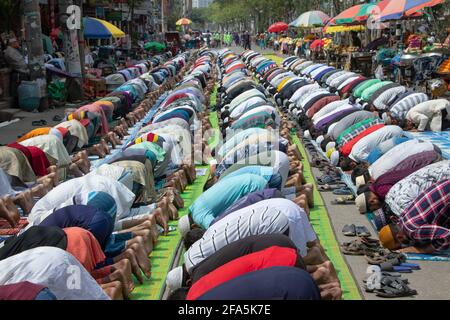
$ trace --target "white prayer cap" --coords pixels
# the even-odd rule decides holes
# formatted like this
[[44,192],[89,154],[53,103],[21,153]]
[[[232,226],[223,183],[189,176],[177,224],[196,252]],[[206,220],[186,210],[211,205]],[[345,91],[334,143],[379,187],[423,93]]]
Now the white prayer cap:
[[361,176],[356,177],[355,182],[357,188],[358,188],[366,184],[367,182],[366,183],[365,178],[363,175]]
[[364,192],[356,197],[355,202],[357,208],[360,213],[366,213],[367,211],[367,206],[366,195]]
[[316,139],[316,142],[319,146],[323,141],[325,139],[323,135],[321,135]]
[[331,156],[331,161],[332,165],[337,166],[339,163],[339,151],[334,151]]
[[183,238],[191,229],[191,225],[190,222],[189,217],[190,216],[186,215],[180,218],[182,219],[179,220],[178,227],[180,232]]
[[386,125],[390,125],[391,123],[391,119],[388,115],[387,113],[383,113],[382,115],[382,119],[385,123]]
[[166,280],[166,284],[172,292],[182,287],[183,283],[183,267],[180,266],[170,271],[167,275]]
[[334,141],[329,142],[326,146],[326,151],[328,151],[333,148],[335,148],[336,144]]
[[309,130],[306,130],[304,133],[304,138],[309,139],[311,139],[312,138]]

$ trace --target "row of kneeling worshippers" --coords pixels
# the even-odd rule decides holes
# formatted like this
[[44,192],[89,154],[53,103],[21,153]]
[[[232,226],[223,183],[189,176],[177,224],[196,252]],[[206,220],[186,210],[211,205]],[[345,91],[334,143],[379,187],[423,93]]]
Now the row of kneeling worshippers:
[[[135,110],[118,119],[120,125],[114,127],[114,141],[105,140],[109,122],[101,105],[98,110],[90,109],[85,113],[76,111],[76,119],[69,116],[67,129],[78,142],[73,155],[69,155],[64,139],[52,129],[46,134],[29,133],[30,137],[17,143],[22,146],[35,145],[34,140],[43,143],[36,146],[47,159],[56,161],[50,174],[34,172],[35,167],[24,154],[18,155],[23,147],[6,149],[0,152],[2,158],[0,176],[0,213],[3,233],[0,239],[0,299],[46,300],[63,299],[102,300],[128,298],[136,285],[151,277],[151,265],[149,257],[160,235],[169,233],[168,221],[178,219],[178,210],[184,206],[180,193],[196,179],[195,167],[192,161],[194,132],[201,125],[213,81],[212,54],[204,50],[179,55],[122,87],[125,102],[130,96],[135,104],[126,106]],[[78,165],[79,160],[84,160],[79,172],[68,170],[63,180],[59,174],[67,163]],[[157,73],[161,81],[159,90],[147,92],[147,84]],[[101,159],[92,158],[104,142],[106,147]],[[142,90],[142,95],[135,97],[133,92]],[[101,129],[90,130],[98,125]]]
[[[448,130],[450,103],[447,99],[431,99],[426,94],[417,92],[396,83],[374,79],[369,79],[349,71],[338,70],[333,67],[293,57],[286,58],[280,66],[252,51],[242,54],[268,92],[273,93],[278,105],[299,125],[305,146],[313,146],[312,163],[326,173],[318,178],[322,183],[331,185],[340,182],[343,175],[349,175],[357,192],[355,202],[360,213],[373,213],[381,244],[388,249],[414,253],[431,253],[447,250],[450,246],[450,179],[450,161],[443,158],[440,148],[433,143],[415,138],[407,131],[435,131]],[[335,171],[338,166],[343,171]]]
[[[166,281],[171,300],[247,300],[254,299],[269,300],[273,299],[294,300],[337,300],[342,298],[342,289],[336,272],[311,225],[309,216],[310,208],[314,207],[313,186],[305,181],[301,155],[289,136],[289,125],[285,116],[280,116],[264,88],[257,83],[239,56],[228,50],[218,51],[219,84],[216,110],[224,140],[210,149],[215,158],[211,163],[211,176],[205,187],[205,192],[189,207],[189,214],[179,220],[179,229],[183,237],[185,253],[182,266],[175,268],[168,273]],[[277,134],[282,129],[282,135]]]

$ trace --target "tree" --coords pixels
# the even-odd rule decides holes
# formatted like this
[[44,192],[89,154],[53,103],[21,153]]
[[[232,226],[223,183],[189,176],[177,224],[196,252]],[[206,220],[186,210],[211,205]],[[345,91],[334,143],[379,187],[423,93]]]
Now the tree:
[[21,2],[16,0],[0,0],[0,32],[6,31],[7,32],[13,31],[17,33],[20,28],[20,19],[17,19],[20,15]]

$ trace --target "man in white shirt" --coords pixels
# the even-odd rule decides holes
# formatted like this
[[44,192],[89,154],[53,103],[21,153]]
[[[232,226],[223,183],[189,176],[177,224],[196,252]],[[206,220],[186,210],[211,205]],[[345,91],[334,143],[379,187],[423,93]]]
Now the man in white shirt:
[[[442,128],[442,124],[446,122],[448,126],[448,120],[450,120],[450,101],[443,99],[438,99],[436,100],[432,100],[421,103],[410,109],[406,116],[407,121],[410,123],[412,122],[416,126],[418,131],[424,131],[429,130],[437,132],[448,129],[448,127]],[[445,118],[443,118],[443,110],[445,110]]]

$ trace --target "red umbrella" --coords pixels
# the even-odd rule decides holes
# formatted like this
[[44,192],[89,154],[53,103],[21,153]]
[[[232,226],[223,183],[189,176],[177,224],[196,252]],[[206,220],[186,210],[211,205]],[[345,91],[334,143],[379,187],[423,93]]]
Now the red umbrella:
[[287,30],[289,28],[288,24],[287,24],[283,22],[277,22],[269,27],[268,31],[271,33],[278,33]]

